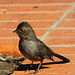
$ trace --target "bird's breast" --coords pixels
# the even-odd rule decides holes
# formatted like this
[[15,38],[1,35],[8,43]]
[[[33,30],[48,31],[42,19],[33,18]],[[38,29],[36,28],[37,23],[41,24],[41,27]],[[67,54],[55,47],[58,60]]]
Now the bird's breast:
[[22,54],[27,58],[31,60],[37,61],[41,59],[38,57],[37,59],[36,52],[36,45],[37,47],[36,42],[32,41],[20,41],[19,44],[19,48]]

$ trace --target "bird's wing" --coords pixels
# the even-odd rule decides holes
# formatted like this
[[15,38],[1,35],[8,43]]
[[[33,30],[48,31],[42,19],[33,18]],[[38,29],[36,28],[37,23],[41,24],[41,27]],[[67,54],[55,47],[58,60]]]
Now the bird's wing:
[[38,48],[37,53],[38,55],[43,58],[52,59],[50,60],[54,61],[52,58],[52,53],[51,55],[52,50],[43,43],[42,41],[38,40],[37,45],[37,50]]

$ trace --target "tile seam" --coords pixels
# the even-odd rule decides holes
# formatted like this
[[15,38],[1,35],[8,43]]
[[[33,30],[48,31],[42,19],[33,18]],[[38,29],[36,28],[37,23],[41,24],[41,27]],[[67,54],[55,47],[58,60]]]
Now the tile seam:
[[58,6],[63,5],[71,5],[75,4],[75,3],[40,3],[38,4],[0,4],[0,6],[41,6],[54,5],[60,5]]
[[75,47],[75,45],[49,45],[49,47]]
[[75,6],[73,5],[69,10],[68,8],[68,12],[67,10],[62,17],[58,19],[60,20],[56,21],[56,23],[52,26],[50,28],[41,39],[43,41],[50,32],[52,32],[53,29],[57,26],[58,26],[59,23],[70,13]]
[[20,22],[24,21],[31,22],[44,22],[49,21],[47,22],[53,21],[57,21],[55,20],[0,20],[0,22]]
[[[65,10],[63,11],[34,11],[22,12],[6,12],[6,14],[29,14],[34,13],[32,14],[36,13],[34,14],[39,13],[63,13],[67,11]],[[0,14],[4,14],[4,12],[0,12]]]
[[[55,21],[59,21],[57,20],[0,20],[0,22],[20,22],[24,21],[33,22],[46,22]],[[75,19],[64,19],[61,21],[70,21],[68,20],[72,21],[75,21]]]
[[[59,29],[64,30],[74,30],[75,28],[75,27],[67,27],[69,28],[65,27],[57,27],[53,29],[61,30]],[[39,30],[40,29],[40,30],[45,29],[50,29],[48,27],[44,28],[40,28],[41,27],[37,28],[33,27],[35,28],[32,29],[37,30],[35,29]],[[15,28],[10,29],[6,28],[1,28],[0,30],[14,30]]]

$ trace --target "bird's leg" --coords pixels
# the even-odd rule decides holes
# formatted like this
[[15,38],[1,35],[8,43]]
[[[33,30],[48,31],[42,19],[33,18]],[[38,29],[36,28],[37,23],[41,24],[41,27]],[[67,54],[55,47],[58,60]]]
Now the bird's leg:
[[40,68],[43,61],[42,59],[36,71],[35,72],[31,72],[27,74],[35,74],[39,72],[40,71],[39,68]]
[[33,60],[30,66],[32,69],[33,65]]
[[42,59],[36,71],[34,72],[39,72],[39,68],[40,68],[43,61]]

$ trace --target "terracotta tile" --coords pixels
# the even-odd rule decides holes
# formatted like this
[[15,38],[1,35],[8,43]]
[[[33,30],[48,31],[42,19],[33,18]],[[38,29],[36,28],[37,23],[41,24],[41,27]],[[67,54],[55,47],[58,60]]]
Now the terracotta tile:
[[[57,20],[64,14],[62,13],[31,13],[27,14],[12,14],[14,15],[10,14],[0,14],[0,20],[20,20],[18,21],[25,20],[23,21],[28,20]],[[8,16],[9,16],[9,17],[8,18]]]
[[[64,13],[59,13],[62,11],[66,11],[71,8],[71,5],[73,5],[68,3],[72,3],[75,2],[75,0],[57,0],[59,1],[55,0],[7,0],[3,1],[5,0],[0,0],[0,12],[2,12],[4,13],[0,13],[0,21],[1,19],[0,24],[0,53],[2,53],[6,55],[11,55],[16,57],[20,57],[20,56],[24,57],[19,50],[18,46],[19,40],[18,36],[14,33],[14,35],[12,32],[15,28],[16,30],[17,25],[22,21],[28,21],[34,29],[35,33],[36,33],[37,37],[41,37],[45,35],[44,34],[49,30],[46,28],[50,28],[56,21],[48,21],[51,20],[57,20],[62,17]],[[40,72],[34,75],[37,75],[68,75],[74,75],[75,73],[75,47],[50,47],[53,51],[57,53],[62,55],[67,58],[70,59],[70,63],[64,64],[53,64],[51,60],[45,59],[43,62],[43,65],[41,65],[45,68],[41,68],[41,72]],[[75,38],[46,38],[44,41],[45,44],[49,46],[50,45],[75,45]],[[75,31],[74,29],[68,30],[55,29],[46,37],[75,37],[74,33]],[[70,28],[71,26],[71,28],[75,27],[75,21],[71,20],[64,20],[62,21],[61,21],[57,27]],[[30,72],[28,71],[25,72],[25,70],[21,71],[17,71],[17,70],[12,74],[10,75],[28,75],[26,74]],[[69,13],[65,19],[75,19],[75,14],[74,12],[70,12],[72,13]],[[31,64],[31,61],[27,59],[21,64]],[[52,58],[56,61],[61,61],[61,60],[55,57]],[[66,3],[68,4],[62,5],[58,5],[55,3],[64,3],[62,4]],[[40,11],[44,13],[34,13],[33,14],[34,10],[36,12],[40,12]],[[38,64],[40,62],[34,62],[34,64]],[[24,12],[33,12],[31,13],[22,13]],[[33,20],[40,20],[40,21],[36,21],[36,22]],[[49,13],[50,12],[49,11],[53,12],[55,13]],[[34,72],[34,70],[29,71],[32,72]],[[61,11],[57,13],[56,12],[56,11]],[[11,20],[16,20],[12,22],[11,21]],[[43,20],[49,20],[47,21],[42,21]],[[75,11],[75,9],[71,10],[74,11]],[[10,22],[5,22],[5,21],[9,21]],[[15,40],[14,37],[17,37]],[[45,66],[44,64],[45,62],[46,64]],[[15,12],[17,13],[12,13]],[[47,13],[44,12],[49,12]],[[6,30],[1,30],[4,29]],[[6,4],[8,5],[5,5]],[[4,6],[1,6],[2,5]],[[7,13],[8,12],[10,13]],[[5,38],[7,39],[4,39]]]
[[44,41],[45,44],[48,45],[75,45],[75,40],[74,42],[75,38],[46,38]]
[[[75,64],[49,64],[49,61],[47,59],[46,60],[45,59],[43,63],[45,63],[45,62],[48,63],[47,65],[42,65],[43,67],[48,67],[48,68],[42,68],[40,73],[40,72],[36,74],[37,75],[37,74],[52,74],[53,73],[62,75],[62,74],[66,74],[70,72],[70,73],[73,73],[74,71]],[[19,74],[19,73],[22,73],[22,74],[27,74],[29,71],[28,72],[24,72],[24,71],[16,71],[12,75]],[[26,63],[26,61],[28,61],[28,60],[25,60],[25,63]],[[63,71],[62,71],[63,68]],[[68,67],[68,68],[67,67]],[[66,68],[67,68],[67,69]],[[32,71],[31,72],[32,72]]]
[[66,28],[75,27],[75,21],[71,21],[66,20],[62,21],[61,21],[57,27],[65,27]]
[[60,29],[54,29],[50,34],[49,33],[47,37],[75,37],[75,30],[73,29],[69,29],[71,30],[65,29],[67,30],[63,29],[62,30]]
[[70,12],[72,13],[68,14],[66,18],[64,19],[75,19],[75,12]]
[[14,30],[0,30],[0,38],[7,37],[7,38],[14,37],[18,37],[16,33],[13,33]]
[[17,27],[20,22],[0,22],[0,29],[16,29]]
[[[2,45],[1,43],[0,48],[0,53],[10,56],[18,57],[22,57],[23,56],[21,52],[20,52],[18,47],[18,43],[13,45],[12,46],[10,42],[9,41],[10,45]],[[17,41],[16,40],[16,42],[17,42]],[[5,41],[5,43],[6,43],[6,42]]]
[[75,11],[75,8],[72,10]]
[[40,29],[38,30],[34,30],[37,37],[41,37],[49,30],[45,29]]
[[[55,22],[56,21],[52,21],[48,22],[49,21],[43,22],[30,22],[26,21],[33,27],[31,28],[48,28],[52,26]],[[0,22],[0,29],[16,29],[19,24],[20,23],[22,22]]]
[[18,45],[19,41],[19,39],[0,39],[0,45]]
[[[12,38],[17,37],[18,39],[18,35],[15,33],[12,32],[15,30],[0,30],[0,38]],[[47,29],[36,29],[34,30],[37,37],[41,37],[49,30]]]
[[1,0],[0,3],[1,4],[34,4],[47,3],[70,3],[75,2],[75,0],[60,0],[62,1],[58,0],[60,1],[54,0],[37,0],[39,1],[33,0],[20,0],[22,1],[18,0],[7,0],[5,1]]
[[[67,74],[68,72],[72,72],[71,73],[75,71],[74,69],[75,65],[75,64],[62,64],[58,65],[60,64],[56,65],[57,64],[53,65],[50,65],[50,70],[48,69],[43,70],[46,71],[42,73],[48,72],[49,74],[51,70],[52,74],[54,72],[59,74],[63,74],[63,73]],[[66,70],[66,68],[67,68],[67,69]],[[62,70],[63,70],[63,71],[62,72]]]
[[55,22],[56,21],[49,21],[51,22],[45,21],[47,22],[28,22],[31,24],[32,28],[48,28],[52,26]]
[[55,53],[62,54],[75,54],[75,47],[50,47]]
[[[34,6],[11,6],[11,9],[10,6],[1,6],[0,8],[0,12],[34,12],[35,10],[35,12],[39,11],[43,11],[41,12],[46,11],[65,11],[69,9],[70,7],[71,9],[71,5],[50,5],[44,6],[45,5],[41,6],[36,6],[38,7]],[[36,7],[36,8],[35,9],[35,7]]]

